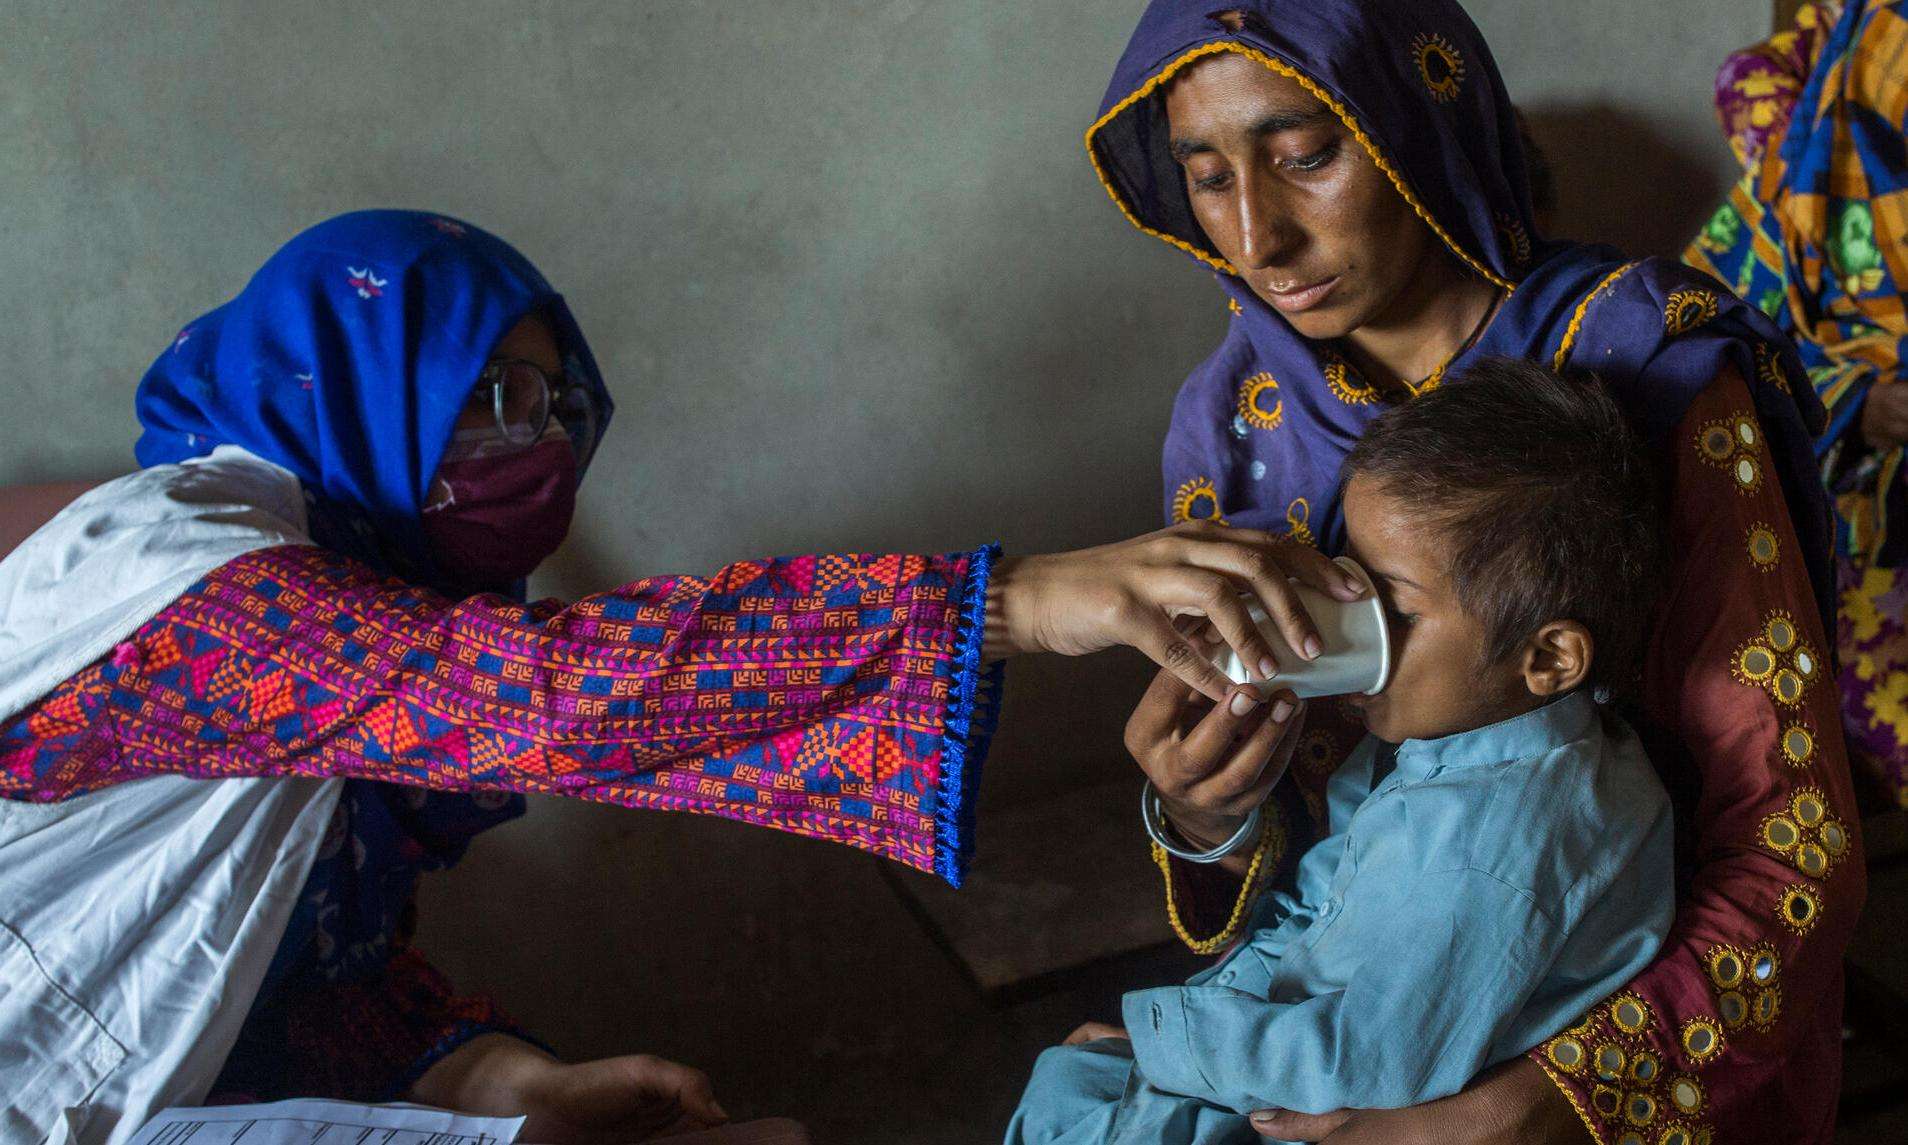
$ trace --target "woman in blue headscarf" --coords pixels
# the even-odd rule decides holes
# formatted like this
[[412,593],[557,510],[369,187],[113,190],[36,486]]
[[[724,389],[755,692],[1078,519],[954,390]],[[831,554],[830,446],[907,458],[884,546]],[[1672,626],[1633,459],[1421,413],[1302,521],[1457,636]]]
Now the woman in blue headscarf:
[[[1136,227],[1185,251],[1214,273],[1232,320],[1223,341],[1183,384],[1165,446],[1167,517],[1275,531],[1331,554],[1344,546],[1336,480],[1343,457],[1376,415],[1485,357],[1505,355],[1597,373],[1659,455],[1671,510],[1673,573],[1654,618],[1639,721],[1681,813],[1682,874],[1676,926],[1656,962],[1616,996],[1458,1096],[1411,1111],[1266,1111],[1254,1128],[1284,1139],[1514,1141],[1593,1137],[1602,1141],[1829,1140],[1839,1071],[1840,956],[1864,896],[1853,798],[1826,652],[1834,618],[1826,507],[1815,481],[1809,441],[1824,417],[1790,344],[1765,317],[1711,278],[1660,258],[1629,262],[1610,249],[1549,240],[1537,233],[1515,116],[1486,44],[1454,0],[1270,0],[1222,5],[1156,0],[1140,19],[1085,143],[1114,203]],[[1275,793],[1256,847],[1197,870],[1158,851],[1173,919],[1194,948],[1212,953],[1233,942],[1260,873],[1276,872],[1321,806],[1321,784],[1357,737],[1326,704],[1314,706],[1291,753],[1294,783],[1265,763],[1267,710],[1199,712],[1190,691],[1162,677],[1131,718],[1127,743],[1161,791],[1170,820],[1192,842],[1232,839],[1252,809]]]
[[564,537],[576,488],[611,418],[610,396],[565,302],[517,251],[468,223],[429,214],[372,210],[320,223],[279,250],[235,298],[179,331],[139,387],[141,471],[85,494],[0,562],[0,1027],[7,1140],[124,1140],[155,1110],[216,1095],[406,1098],[477,1112],[528,1114],[531,1140],[620,1140],[723,1119],[700,1073],[641,1055],[568,1066],[525,1037],[484,1000],[457,996],[406,942],[417,874],[455,862],[474,833],[522,813],[524,791],[720,815],[847,844],[961,881],[1000,675],[990,662],[1037,648],[1078,655],[1119,642],[1138,645],[1217,699],[1226,682],[1172,625],[1175,613],[1208,612],[1249,658],[1268,654],[1233,590],[1249,583],[1302,641],[1286,575],[1331,588],[1324,561],[1279,555],[1270,540],[1197,525],[1083,553],[1002,559],[992,547],[948,555],[831,555],[744,562],[705,578],[658,577],[572,603],[522,603],[522,580]]

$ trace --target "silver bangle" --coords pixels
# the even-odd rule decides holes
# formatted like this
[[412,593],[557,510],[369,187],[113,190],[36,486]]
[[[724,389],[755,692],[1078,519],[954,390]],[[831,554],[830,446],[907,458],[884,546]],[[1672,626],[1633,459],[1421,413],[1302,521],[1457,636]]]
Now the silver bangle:
[[1217,862],[1242,849],[1255,837],[1262,818],[1262,807],[1255,807],[1231,838],[1208,851],[1190,851],[1172,841],[1166,831],[1164,811],[1159,794],[1149,778],[1142,790],[1142,822],[1148,836],[1168,854],[1191,863],[1206,864]]

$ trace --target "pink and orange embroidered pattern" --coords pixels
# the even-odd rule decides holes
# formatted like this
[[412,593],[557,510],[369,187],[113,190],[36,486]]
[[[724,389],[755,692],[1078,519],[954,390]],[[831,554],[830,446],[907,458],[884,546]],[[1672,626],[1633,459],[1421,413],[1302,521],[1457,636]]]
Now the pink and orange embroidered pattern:
[[346,776],[454,791],[552,792],[628,806],[704,812],[841,842],[959,881],[965,865],[974,785],[997,708],[999,673],[980,670],[980,621],[993,549],[965,556],[806,556],[731,565],[710,578],[657,577],[565,606],[551,600],[526,606],[489,596],[458,602],[375,574],[322,548],[282,547],[248,554],[213,572],[121,646],[0,730],[0,797],[49,802],[149,774]]

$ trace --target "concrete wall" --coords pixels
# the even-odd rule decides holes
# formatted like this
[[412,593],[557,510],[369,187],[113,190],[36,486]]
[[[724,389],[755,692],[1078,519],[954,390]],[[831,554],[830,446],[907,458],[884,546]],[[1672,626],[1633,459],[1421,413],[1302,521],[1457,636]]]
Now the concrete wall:
[[[182,323],[230,295],[269,252],[303,225],[347,208],[421,205],[469,217],[515,241],[570,297],[621,407],[581,502],[580,528],[537,587],[570,595],[661,570],[705,570],[741,556],[808,550],[959,548],[995,538],[1022,552],[1112,540],[1156,525],[1158,445],[1177,382],[1219,335],[1224,307],[1206,275],[1120,220],[1092,176],[1079,145],[1139,0],[669,4],[560,0],[391,5],[364,3],[0,3],[0,342],[6,349],[0,483],[112,473],[130,464],[133,384]],[[707,1062],[772,1101],[801,1102],[807,1082],[768,1082],[780,1065],[744,1015],[826,991],[804,1020],[806,1059],[860,1064],[906,1046],[882,1014],[921,1001],[918,991],[866,987],[889,963],[865,938],[907,926],[864,859],[727,825],[541,803],[429,891],[425,935],[462,976],[489,983],[561,1045],[597,1052],[638,1045]],[[1669,251],[1697,224],[1731,173],[1707,100],[1720,55],[1768,30],[1767,0],[1476,0],[1471,7],[1560,175],[1566,231]],[[1118,730],[1145,674],[1137,658],[1114,655],[1089,664],[1018,664],[987,793],[993,804],[1127,772]],[[723,1002],[669,988],[681,976],[726,982]]]

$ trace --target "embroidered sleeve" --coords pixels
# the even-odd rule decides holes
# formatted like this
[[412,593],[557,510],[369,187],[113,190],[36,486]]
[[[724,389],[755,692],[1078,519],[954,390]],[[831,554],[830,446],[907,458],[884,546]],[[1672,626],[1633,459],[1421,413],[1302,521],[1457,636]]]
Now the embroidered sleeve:
[[246,555],[212,572],[119,648],[0,730],[0,796],[52,801],[148,774],[173,773],[205,778],[266,775],[344,776],[445,790],[555,793],[627,806],[710,813],[847,844],[958,881],[964,874],[979,767],[997,711],[999,669],[981,669],[981,627],[993,548],[962,556],[808,556],[731,565],[708,579],[662,576],[566,606],[552,600],[523,607],[492,596],[456,601],[382,577],[321,548],[281,547]]
[[1645,702],[1651,722],[1675,740],[1652,748],[1652,756],[1680,807],[1678,850],[1693,869],[1681,889],[1674,926],[1657,960],[1628,986],[1530,1054],[1572,1100],[1599,1142],[1679,1145],[1765,1137],[1772,1118],[1795,1129],[1831,1124],[1837,1095],[1842,955],[1864,895],[1864,877],[1827,639],[1747,386],[1727,371],[1692,404],[1680,425],[1668,470],[1672,571],[1645,674]]

